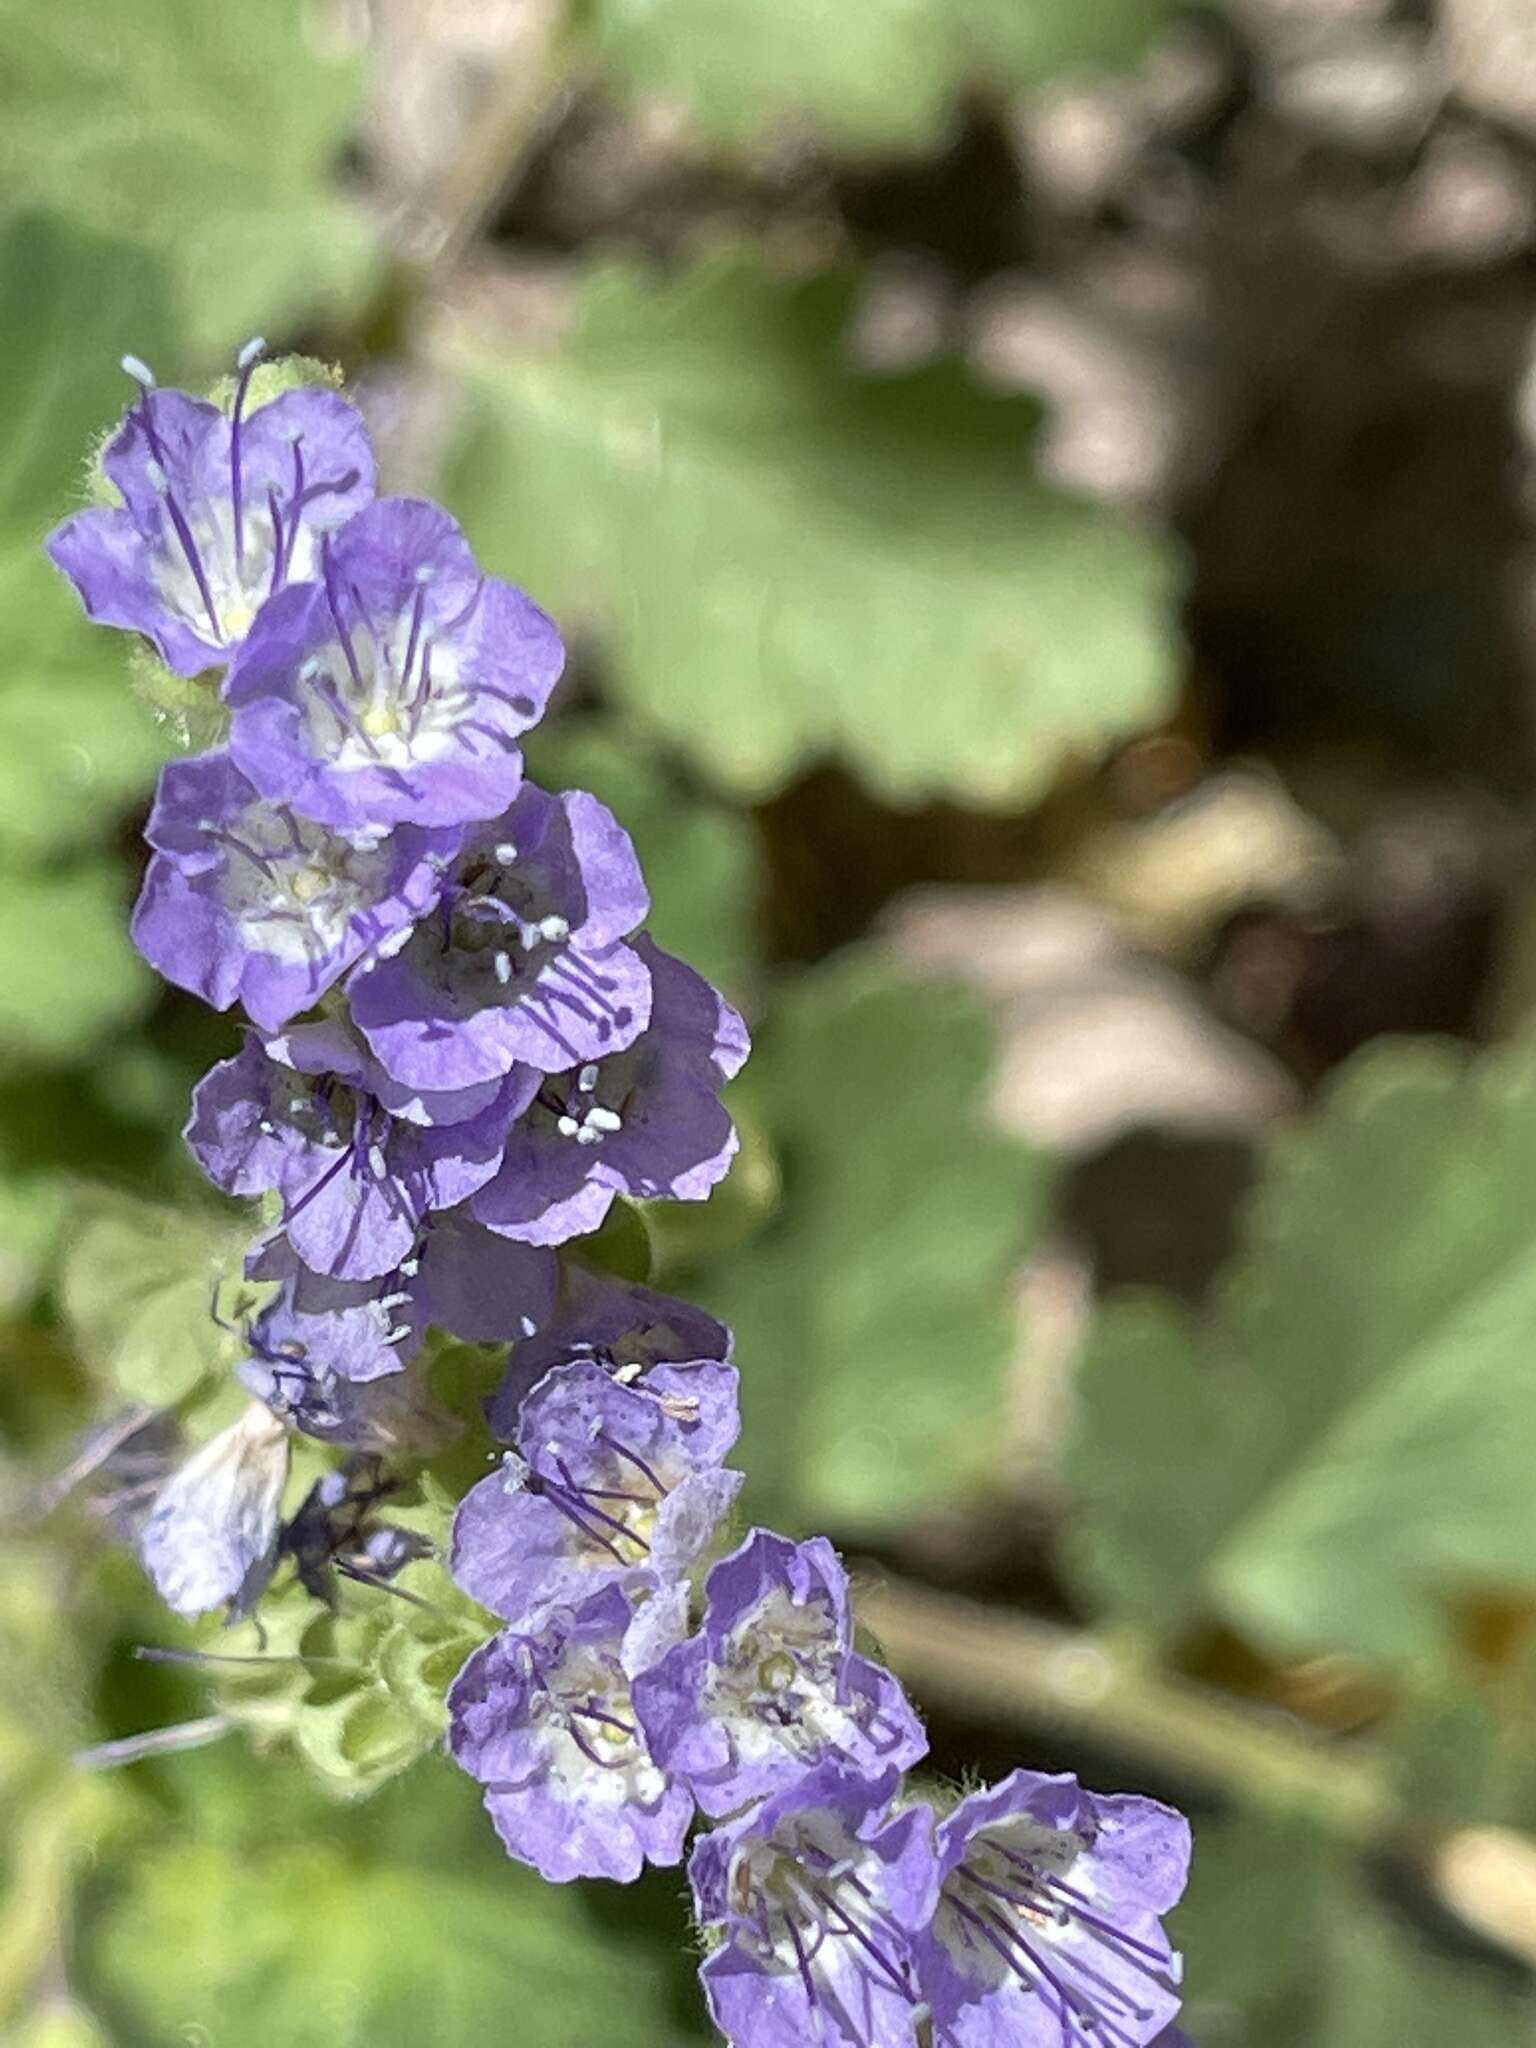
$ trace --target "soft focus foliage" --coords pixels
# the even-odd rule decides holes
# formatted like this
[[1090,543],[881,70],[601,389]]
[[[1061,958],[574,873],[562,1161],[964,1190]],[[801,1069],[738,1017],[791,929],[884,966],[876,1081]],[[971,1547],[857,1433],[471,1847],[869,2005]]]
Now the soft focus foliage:
[[[573,657],[528,765],[550,788],[591,788],[632,831],[655,901],[653,931],[742,1005],[758,1049],[729,1096],[743,1152],[707,1204],[618,1203],[584,1261],[700,1300],[738,1327],[747,1520],[831,1534],[854,1569],[955,1592],[993,1627],[994,1657],[957,1671],[936,1636],[919,1686],[942,1787],[1028,1764],[1186,1802],[1197,1815],[1184,2022],[1200,2048],[1517,2048],[1531,2036],[1536,1958],[1536,1121],[1530,504],[1536,70],[1517,55],[1518,6],[1266,0],[1177,12],[1156,0],[579,0],[509,9],[309,0],[0,0],[0,618],[0,1809],[0,2038],[21,2048],[293,2048],[706,2043],[678,1881],[555,1887],[510,1864],[442,1748],[445,1684],[493,1626],[431,1556],[329,1608],[286,1576],[257,1626],[169,1618],[100,1515],[58,1485],[91,1422],[143,1401],[200,1440],[231,1422],[253,1210],[200,1189],[180,1142],[191,1082],[235,1049],[235,1027],[156,983],[128,941],[146,805],[161,763],[220,735],[206,692],[89,629],[40,540],[100,490],[92,460],[126,396],[121,355],[210,389],[253,329],[354,378],[397,489],[441,495],[486,562],[557,615]],[[500,1349],[431,1340],[419,1400],[430,1443],[390,1519],[442,1547],[453,1503],[498,1455],[482,1418]],[[187,1724],[190,1746],[107,1771],[95,1746]],[[327,1460],[309,1445],[287,1483],[290,1512]],[[135,1646],[273,1663],[156,1664]]]
[[1152,537],[1043,485],[1027,468],[1037,413],[1027,402],[984,394],[951,363],[875,379],[850,375],[844,352],[853,280],[836,274],[788,288],[751,256],[722,255],[665,284],[611,267],[585,283],[579,327],[554,359],[464,364],[482,398],[449,489],[484,554],[515,569],[550,610],[605,628],[620,701],[702,771],[742,798],[764,797],[827,755],[847,760],[880,794],[902,805],[944,793],[1001,805],[1039,793],[1060,764],[1155,719],[1168,705],[1173,561]]

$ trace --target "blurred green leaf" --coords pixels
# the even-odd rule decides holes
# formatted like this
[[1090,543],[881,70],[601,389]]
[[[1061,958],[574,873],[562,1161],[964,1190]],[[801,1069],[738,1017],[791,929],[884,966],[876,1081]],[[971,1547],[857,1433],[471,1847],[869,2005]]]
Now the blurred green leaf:
[[[167,306],[168,272],[159,257],[61,218],[29,214],[7,221],[0,231],[0,351],[6,364],[7,404],[0,425],[0,544],[39,567],[39,578],[64,592],[63,616],[78,615],[78,603],[40,553],[44,530],[71,508],[69,501],[82,489],[87,457],[121,413],[132,388],[118,365],[127,349],[167,356],[177,334]],[[78,21],[82,16],[66,10],[30,11],[34,23]],[[12,0],[0,0],[0,24],[13,57]],[[0,118],[0,165],[17,142],[16,129]],[[10,62],[0,77],[0,107],[16,87],[19,73]],[[27,616],[7,621],[26,644],[35,622]],[[7,174],[4,199],[14,207],[26,198]],[[67,132],[54,138],[60,148],[71,144]]]
[[841,276],[788,285],[771,279],[754,257],[715,257],[669,283],[617,266],[590,278],[579,325],[556,356],[473,358],[466,365],[482,396],[447,489],[488,561],[528,587],[570,626],[591,617],[605,630],[611,687],[627,713],[736,795],[760,799],[824,757],[841,755],[885,798],[907,806],[942,793],[979,805],[1017,805],[1039,794],[1060,770],[1163,715],[1172,700],[1176,577],[1172,552],[1148,532],[1054,490],[1030,474],[1035,409],[1025,400],[984,393],[953,363],[880,379],[854,375],[844,356],[852,286]]
[[252,1233],[248,1221],[161,1206],[94,1189],[80,1200],[79,1223],[65,1259],[60,1285],[60,1306],[84,1360],[111,1380],[120,1396],[162,1407],[184,1398],[204,1377],[230,1369],[243,1353],[239,1336],[214,1320],[215,1294],[246,1292],[241,1263]]
[[634,839],[654,902],[647,927],[660,945],[684,958],[708,978],[736,993],[747,985],[758,956],[757,912],[764,883],[756,836],[749,822],[690,788],[646,747],[644,735],[607,720],[584,716],[560,720],[531,736],[528,751],[532,772],[550,788],[586,788],[611,807]]
[[[64,216],[161,250],[172,263],[177,328],[197,354],[219,359],[251,331],[334,314],[357,301],[374,259],[362,213],[345,203],[333,174],[356,108],[357,66],[325,54],[318,40],[322,16],[302,0],[268,0],[260,11],[202,0],[141,0],[128,13],[114,0],[72,0],[66,6],[38,7],[33,0],[0,0],[0,186],[10,207],[47,205]],[[129,349],[152,361],[157,325],[141,333],[121,327],[110,360]]]
[[[219,1631],[216,1649],[259,1660],[251,1664],[210,1667],[216,1706],[261,1737],[264,1747],[280,1741],[300,1756],[331,1794],[351,1799],[372,1793],[437,1747],[448,1726],[444,1695],[460,1667],[491,1630],[483,1611],[463,1594],[435,1555],[406,1566],[389,1589],[338,1581],[335,1607],[327,1607],[294,1582],[262,1602],[259,1620]],[[382,1514],[389,1524],[419,1533],[445,1554],[455,1499],[429,1476],[391,1498]],[[309,1481],[307,1473],[291,1489],[297,1495]]]
[[123,885],[111,865],[81,864],[69,873],[48,877],[0,872],[0,1058],[44,1064],[79,1060],[104,1036],[147,1009],[154,995],[154,980],[129,940]]
[[1161,0],[1099,0],[1087,7],[1065,0],[868,0],[829,11],[816,0],[784,0],[769,9],[750,0],[590,0],[589,8],[607,78],[621,88],[686,106],[695,128],[709,140],[743,147],[810,127],[834,144],[856,149],[917,147],[940,138],[961,89],[976,82],[998,87],[1033,84],[1065,70],[1124,62],[1135,56],[1169,12]]
[[1072,1466],[1083,1504],[1085,1578],[1113,1613],[1166,1633],[1200,1609],[1214,1609],[1282,1654],[1325,1648],[1387,1661],[1435,1649],[1451,1594],[1492,1584],[1529,1590],[1536,1581],[1536,1507],[1528,1451],[1536,1436],[1536,1375],[1531,1368],[1531,1331],[1536,1325],[1536,1055],[1529,1046],[1473,1063],[1435,1044],[1372,1050],[1353,1063],[1308,1124],[1282,1140],[1249,1215],[1248,1242],[1203,1326],[1169,1301],[1135,1298],[1108,1310],[1092,1339],[1081,1377],[1082,1422]]
[[981,1004],[961,989],[900,978],[876,959],[854,953],[808,974],[773,1006],[738,1091],[773,1143],[785,1176],[782,1212],[760,1235],[682,1283],[736,1327],[745,1419],[742,1453],[752,1511],[807,1526],[873,1534],[908,1525],[915,1504],[988,1467],[1002,1409],[1002,1374],[1016,1338],[1007,1280],[1038,1218],[1047,1172],[1039,1157],[983,1128],[982,1106],[993,1058],[993,1036]]
[[1206,2048],[1446,2048],[1514,2048],[1529,2041],[1536,2018],[1536,1999],[1509,1965],[1435,1944],[1427,1930],[1435,1909],[1421,1894],[1416,1924],[1352,1862],[1323,1843],[1313,1830],[1246,1820],[1207,1824],[1199,1830],[1188,1901],[1173,1915],[1169,1930],[1184,1949],[1188,2000],[1181,2023]]
[[91,1940],[90,1962],[121,2020],[121,2048],[142,2048],[197,2032],[228,2048],[463,2048],[466,2043],[515,2038],[543,2048],[587,2048],[598,2041],[666,2048],[696,2037],[672,2019],[669,1959],[637,1943],[618,1943],[592,1926],[576,1887],[556,1887],[506,1861],[474,1876],[451,1851],[416,1863],[385,1854],[368,1861],[322,1841],[312,1827],[308,1841],[253,1846],[244,1854],[206,1843],[171,1843],[135,1861],[123,1893]]
[[0,687],[0,858],[11,864],[71,850],[91,829],[92,813],[104,828],[135,804],[152,785],[167,751],[166,740],[145,706],[129,693],[124,672],[110,678],[89,676],[18,679]]

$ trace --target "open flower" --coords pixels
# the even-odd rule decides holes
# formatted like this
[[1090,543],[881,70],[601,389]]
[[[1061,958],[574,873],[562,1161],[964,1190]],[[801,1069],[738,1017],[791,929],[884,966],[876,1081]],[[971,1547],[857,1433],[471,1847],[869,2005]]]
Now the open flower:
[[930,1926],[916,1947],[916,1965],[924,1996],[932,2008],[936,2039],[960,2048],[1055,2048],[1071,2040],[1138,2048],[1160,2040],[1180,2009],[1179,1962],[1158,1919],[1182,1895],[1189,1863],[1189,1828],[1182,1816],[1144,1797],[1090,1795],[1072,1777],[1019,1770],[989,1789],[969,1796],[938,1829],[939,1901]]
[[719,1816],[792,1785],[814,1764],[833,1760],[874,1775],[884,1768],[909,1766],[927,1752],[926,1734],[893,1675],[853,1650],[846,1575],[830,1543],[820,1538],[797,1544],[761,1528],[709,1573],[704,1628],[636,1682],[636,1703],[655,1756],[688,1784],[705,1812]]
[[649,1027],[630,1047],[546,1078],[508,1141],[502,1170],[475,1202],[474,1214],[491,1229],[531,1243],[555,1244],[598,1228],[616,1196],[702,1200],[726,1172],[737,1148],[736,1133],[718,1093],[748,1057],[748,1039],[740,1016],[708,982],[643,936],[633,947],[651,973],[652,1003]]
[[900,1781],[894,1770],[874,1779],[827,1764],[803,1774],[790,1789],[698,1840],[688,1870],[700,1920],[726,1936],[699,1971],[713,2018],[735,2048],[915,2048],[921,2005],[912,1964],[912,1942],[931,1917],[936,1889],[931,1812],[920,1806],[890,1818],[890,1802]]
[[372,500],[375,480],[374,455],[360,415],[337,392],[323,388],[293,389],[254,410],[247,410],[250,379],[261,349],[255,343],[243,353],[230,412],[172,389],[157,389],[141,365],[129,364],[144,386],[103,455],[102,469],[123,503],[81,511],[56,530],[47,544],[52,559],[75,585],[92,620],[144,634],[177,673],[192,676],[225,662],[241,647],[263,603],[287,584],[315,574],[322,540]]
[[645,1864],[678,1864],[694,1804],[687,1792],[658,1768],[649,1754],[631,1702],[627,1636],[634,1622],[631,1601],[611,1586],[574,1608],[556,1608],[533,1629],[504,1631],[472,1655],[449,1691],[449,1751],[464,1770],[484,1784],[486,1809],[509,1852],[555,1882],[594,1876],[630,1882]]
[[648,898],[631,842],[607,808],[582,791],[554,797],[527,783],[509,809],[474,837],[445,882],[441,913],[386,959],[358,971],[348,987],[353,1016],[382,1065],[402,1083],[439,1090],[499,1076],[521,1062],[551,1072],[620,1049],[638,1037],[651,1014],[650,974],[638,954],[621,942],[647,914]]
[[155,850],[134,917],[133,936],[144,956],[169,980],[223,1010],[238,1000],[261,1028],[275,1031],[313,1004],[345,971],[399,937],[438,900],[446,866],[458,849],[459,833],[406,826],[382,838],[346,837],[259,796],[225,752],[214,752],[166,765],[145,835]]
[[422,499],[390,498],[375,501],[321,547],[316,581],[288,588],[268,603],[231,669],[224,692],[235,712],[229,745],[239,767],[264,794],[332,827],[354,831],[408,822],[437,827],[499,816],[517,792],[523,772],[518,737],[540,717],[563,664],[563,648],[553,623],[520,590],[482,574],[457,524],[440,508]]
[[345,1280],[369,1280],[394,1272],[410,1257],[427,1213],[459,1205],[497,1170],[508,1126],[537,1077],[514,1076],[486,1091],[392,1103],[381,1097],[371,1064],[343,1027],[330,1021],[301,1026],[264,1043],[253,1035],[238,1055],[217,1065],[197,1086],[186,1138],[209,1178],[228,1193],[249,1196],[276,1190],[281,1197],[283,1226],[296,1254],[314,1272]]
[[452,1568],[459,1585],[492,1611],[522,1627],[551,1604],[578,1602],[609,1583],[663,1584],[680,1579],[706,1547],[740,1486],[742,1475],[719,1464],[728,1446],[715,1434],[702,1439],[653,1394],[619,1385],[597,1364],[575,1364],[554,1369],[522,1406],[517,1439],[519,1455],[474,1487],[460,1506],[454,1528]]

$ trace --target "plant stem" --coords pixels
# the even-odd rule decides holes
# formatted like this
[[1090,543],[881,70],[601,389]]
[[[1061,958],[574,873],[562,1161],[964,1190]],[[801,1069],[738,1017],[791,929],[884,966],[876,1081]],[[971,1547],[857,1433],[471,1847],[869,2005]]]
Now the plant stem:
[[859,1613],[893,1665],[917,1692],[987,1718],[1063,1730],[1102,1741],[1206,1792],[1279,1815],[1303,1816],[1351,1845],[1379,1842],[1401,1818],[1384,1762],[1366,1749],[1342,1750],[1281,1714],[1237,1704],[1209,1688],[1164,1674],[1118,1646],[1094,1636],[886,1578],[860,1587]]

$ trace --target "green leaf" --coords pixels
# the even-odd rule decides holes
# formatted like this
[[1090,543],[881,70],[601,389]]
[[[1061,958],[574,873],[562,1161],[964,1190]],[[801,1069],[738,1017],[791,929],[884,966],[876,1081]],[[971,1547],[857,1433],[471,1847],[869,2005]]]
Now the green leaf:
[[607,720],[584,716],[560,720],[530,736],[528,751],[532,772],[546,787],[587,789],[613,810],[635,842],[654,902],[648,928],[659,944],[689,961],[706,977],[734,992],[747,985],[760,951],[756,917],[765,882],[756,836],[749,822],[692,789],[647,747],[644,735]]
[[87,1959],[104,2008],[122,2014],[121,2048],[196,2037],[230,2048],[447,2048],[514,2038],[548,2048],[607,2042],[670,2048],[699,2037],[674,2018],[671,1958],[652,1945],[616,1940],[594,1925],[577,1887],[554,1886],[504,1860],[480,1874],[456,1844],[423,1863],[392,1856],[365,1859],[312,1833],[306,1842],[255,1843],[243,1853],[218,1845],[174,1841],[137,1859],[120,1897],[88,1938]]
[[[128,23],[114,0],[72,0],[68,6],[38,7],[33,0],[0,0],[0,186],[10,207],[50,206],[62,216],[162,251],[172,263],[178,328],[208,360],[220,358],[252,331],[332,315],[356,303],[374,259],[362,216],[340,196],[333,176],[356,104],[357,66],[324,53],[317,39],[318,14],[301,0],[270,0],[258,11],[200,0],[139,0]],[[109,361],[129,349],[152,361],[151,336],[123,330]]]
[[1247,1243],[1203,1325],[1164,1300],[1129,1300],[1103,1316],[1081,1373],[1082,1425],[1073,1463],[1083,1502],[1085,1577],[1112,1612],[1163,1633],[1202,1610],[1213,1610],[1282,1654],[1327,1648],[1392,1661],[1435,1649],[1451,1595],[1492,1585],[1530,1590],[1536,1581],[1536,1505],[1527,1452],[1536,1435],[1536,1382],[1529,1339],[1536,1322],[1536,1053],[1528,1046],[1472,1064],[1446,1048],[1421,1044],[1373,1050],[1353,1063],[1309,1124],[1281,1141],[1251,1211]]
[[81,1222],[66,1257],[60,1283],[60,1305],[84,1360],[112,1380],[120,1396],[162,1407],[182,1399],[208,1375],[228,1372],[243,1353],[239,1337],[214,1320],[215,1295],[247,1293],[240,1265],[251,1235],[249,1221],[174,1209],[94,1190],[80,1201]]
[[138,802],[152,785],[168,750],[162,730],[128,690],[120,662],[114,675],[16,679],[0,687],[0,859],[11,865],[67,852],[93,831],[103,829]]
[[[324,1605],[293,1580],[262,1600],[256,1619],[219,1633],[215,1648],[255,1662],[210,1667],[217,1707],[260,1737],[265,1747],[279,1742],[293,1749],[331,1794],[348,1799],[365,1797],[437,1748],[447,1728],[446,1691],[467,1658],[490,1633],[491,1623],[433,1555],[408,1565],[387,1588],[337,1581],[335,1606]],[[392,1496],[384,1513],[389,1524],[421,1534],[446,1555],[455,1500],[430,1476]],[[301,1496],[315,1473],[297,1471],[289,1495]]]
[[104,1037],[146,1010],[154,995],[155,981],[128,939],[125,891],[113,866],[91,863],[55,877],[0,872],[0,1058],[48,1065],[82,1058]]
[[1093,6],[1072,6],[1065,0],[871,0],[829,11],[816,0],[784,0],[770,9],[748,0],[593,0],[590,10],[606,75],[617,87],[686,106],[695,129],[712,141],[743,147],[771,138],[776,130],[813,128],[833,143],[855,149],[916,147],[940,137],[959,92],[969,83],[1001,87],[1032,84],[1065,70],[1128,61],[1169,12],[1158,0],[1097,0]]
[[1184,1951],[1187,2003],[1180,2023],[1206,2048],[1418,2048],[1514,2048],[1530,2039],[1536,2003],[1510,1972],[1478,1956],[1436,1946],[1429,1932],[1434,1910],[1424,1902],[1420,1927],[1373,1887],[1366,1874],[1305,1827],[1286,1827],[1247,1820],[1206,1824],[1198,1832],[1189,1896],[1170,1920],[1170,1933]]
[[1174,682],[1175,561],[1146,531],[1050,488],[1030,473],[1033,406],[982,391],[953,363],[880,379],[853,374],[844,347],[852,287],[844,277],[780,284],[751,256],[714,258],[670,283],[617,267],[591,277],[577,328],[556,356],[468,360],[481,399],[447,491],[491,565],[526,585],[570,627],[590,618],[606,632],[611,688],[627,713],[735,795],[761,799],[824,757],[840,756],[888,800],[905,806],[947,794],[974,804],[1015,806],[1041,793],[1067,762],[1089,758],[1167,711]]
[[987,1469],[1002,1407],[1002,1372],[1016,1338],[1006,1279],[1023,1252],[1044,1196],[1045,1166],[1037,1156],[983,1128],[982,1105],[995,1047],[982,1006],[961,989],[901,979],[874,958],[853,953],[807,975],[775,1004],[738,1091],[781,1159],[785,1190],[779,1217],[758,1236],[682,1283],[736,1326],[745,1418],[741,1456],[755,1513],[870,1535],[908,1524],[915,1504]]

